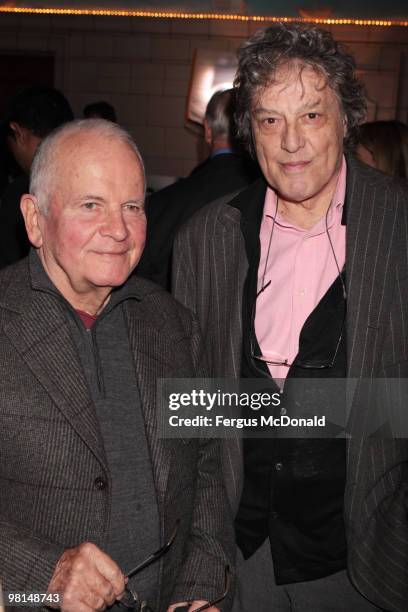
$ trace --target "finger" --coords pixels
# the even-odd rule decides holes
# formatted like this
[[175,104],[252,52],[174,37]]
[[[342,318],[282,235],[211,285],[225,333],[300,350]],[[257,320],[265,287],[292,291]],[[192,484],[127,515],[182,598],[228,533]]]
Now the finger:
[[167,610],[167,612],[174,612],[178,609],[177,608],[189,606],[188,602],[178,602],[180,603],[172,604]]
[[[199,609],[202,605],[208,604],[208,601],[202,600],[196,600],[192,602],[191,601],[190,609],[189,607],[188,612],[192,612]],[[207,612],[220,612],[219,609],[214,606],[209,607],[204,609]]]
[[207,602],[209,601],[201,600],[196,600],[192,602],[191,603],[188,612],[192,612],[195,610],[196,610],[205,604],[209,603]]
[[61,612],[95,612],[95,609],[83,602],[75,602],[72,606],[71,602],[66,604],[63,602],[60,607]]
[[103,575],[98,572],[96,572],[87,577],[87,596],[83,598],[87,604],[92,606],[97,610],[101,609],[102,610],[114,603],[117,598],[115,591],[112,585]]
[[103,577],[94,566],[83,568],[82,573],[73,572],[70,580],[67,584],[63,596],[63,603],[76,611],[78,604],[84,604],[88,606],[93,610],[103,610],[115,601],[116,595],[110,582]]
[[70,599],[68,604],[65,603],[61,609],[66,610],[66,612],[77,612],[83,608],[84,608],[84,611],[101,612],[107,609],[110,604],[107,603],[104,598],[96,593],[86,593],[86,599],[81,601],[77,599]]
[[112,586],[115,597],[116,598],[122,594],[125,589],[125,576],[115,561],[98,548],[97,547],[96,551],[92,551],[92,558],[98,571]]
[[87,542],[80,545],[81,559],[82,560],[92,565],[112,586],[114,593],[116,599],[121,594],[122,594],[125,588],[125,578],[117,563],[93,543]]

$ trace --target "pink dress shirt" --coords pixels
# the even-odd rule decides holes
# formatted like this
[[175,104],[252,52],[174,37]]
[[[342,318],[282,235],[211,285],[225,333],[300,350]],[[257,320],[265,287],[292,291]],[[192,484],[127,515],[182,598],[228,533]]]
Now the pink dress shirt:
[[[275,365],[268,363],[270,374],[275,379],[285,379],[290,366],[298,352],[300,332],[306,320],[337,277],[339,273],[326,230],[326,217],[321,218],[313,228],[306,230],[287,223],[277,214],[268,258],[267,253],[274,221],[277,200],[276,193],[268,187],[266,195],[260,234],[261,255],[258,271],[258,292],[270,281],[269,285],[258,296],[256,304],[255,331],[262,356],[268,361],[287,362],[287,365]],[[338,265],[341,271],[345,263],[346,245],[346,227],[341,223],[346,187],[346,164],[344,156],[335,191],[327,216],[327,224]]]

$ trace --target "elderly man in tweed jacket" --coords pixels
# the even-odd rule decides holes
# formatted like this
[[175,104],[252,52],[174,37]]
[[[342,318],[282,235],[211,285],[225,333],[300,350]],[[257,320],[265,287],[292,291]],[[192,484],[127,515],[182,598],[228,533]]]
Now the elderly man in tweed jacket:
[[[0,277],[0,578],[8,605],[16,592],[22,595],[49,593],[44,604],[69,612],[120,609],[136,590],[139,602],[127,603],[135,610],[173,611],[180,604],[191,610],[218,598],[224,591],[225,573],[232,547],[232,527],[219,468],[219,445],[215,441],[160,439],[156,409],[156,378],[161,377],[192,377],[203,374],[202,347],[196,323],[192,315],[165,292],[146,281],[128,277],[139,260],[145,238],[144,194],[145,182],[141,158],[130,136],[117,126],[99,119],[70,123],[43,141],[33,164],[30,192],[22,198],[22,209],[33,250],[28,259],[4,270]],[[177,534],[167,554],[127,581],[124,575],[167,542],[177,527]]]

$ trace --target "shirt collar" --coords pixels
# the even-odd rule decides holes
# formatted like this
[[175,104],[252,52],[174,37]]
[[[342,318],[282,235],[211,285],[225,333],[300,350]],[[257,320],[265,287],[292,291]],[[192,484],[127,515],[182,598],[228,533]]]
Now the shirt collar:
[[212,153],[211,153],[210,157],[211,159],[217,156],[227,154],[232,154],[233,152],[233,150],[232,149],[228,147],[224,147],[216,150]]

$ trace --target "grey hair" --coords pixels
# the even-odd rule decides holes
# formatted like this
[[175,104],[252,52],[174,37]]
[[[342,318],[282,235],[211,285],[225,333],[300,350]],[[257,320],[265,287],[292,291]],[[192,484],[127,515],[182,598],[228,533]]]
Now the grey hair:
[[233,88],[223,91],[218,91],[214,93],[207,105],[205,114],[205,118],[211,130],[213,140],[222,137],[226,138],[231,142],[233,138],[234,92]]
[[106,119],[89,119],[75,120],[65,124],[55,130],[41,142],[35,154],[31,168],[30,177],[30,193],[36,196],[39,208],[43,214],[47,213],[51,190],[52,186],[52,182],[56,174],[56,170],[55,165],[58,158],[58,149],[61,143],[66,137],[84,133],[94,134],[103,138],[118,140],[129,146],[129,147],[135,154],[140,163],[143,175],[144,185],[146,189],[146,181],[144,164],[138,148],[129,132],[117,124],[107,120]]
[[358,126],[364,119],[366,114],[366,97],[363,85],[357,78],[355,72],[355,61],[352,55],[340,44],[336,42],[328,31],[314,27],[294,23],[275,26],[259,31],[243,44],[238,54],[238,67],[234,83],[236,90],[236,120],[239,138],[254,157],[255,153],[251,124],[251,115],[256,97],[261,90],[274,82],[277,70],[284,65],[296,64],[300,71],[308,67],[320,72],[338,100],[340,108],[346,119],[347,125],[347,132],[344,145],[351,147],[355,139]]

